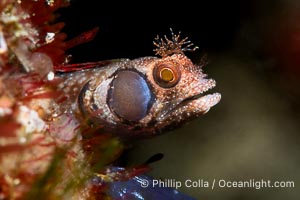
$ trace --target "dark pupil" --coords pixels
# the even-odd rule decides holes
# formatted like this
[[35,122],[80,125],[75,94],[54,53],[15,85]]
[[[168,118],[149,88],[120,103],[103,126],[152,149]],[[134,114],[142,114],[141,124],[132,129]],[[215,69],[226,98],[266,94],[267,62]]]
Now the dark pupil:
[[113,81],[109,92],[108,99],[108,104],[113,112],[120,117],[126,120],[131,121],[137,121],[143,118],[147,115],[148,111],[152,104],[151,100],[153,95],[146,81],[143,76],[138,73],[134,71],[126,70],[128,71],[121,71],[117,73],[116,77]]

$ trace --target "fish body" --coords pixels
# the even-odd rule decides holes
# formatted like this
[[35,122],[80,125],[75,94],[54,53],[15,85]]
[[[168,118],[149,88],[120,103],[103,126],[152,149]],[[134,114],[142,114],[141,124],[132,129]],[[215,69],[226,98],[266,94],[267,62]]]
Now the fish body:
[[158,134],[166,130],[170,130],[175,128],[194,118],[198,117],[206,113],[213,106],[218,103],[221,97],[219,93],[204,95],[203,93],[214,87],[216,83],[213,79],[207,79],[205,74],[202,71],[202,66],[196,65],[188,58],[183,54],[177,53],[162,58],[156,57],[146,57],[138,58],[133,60],[125,59],[118,61],[113,61],[109,64],[93,68],[61,73],[59,75],[63,80],[59,87],[66,95],[67,99],[61,106],[65,112],[72,113],[78,117],[88,119],[91,123],[102,127],[109,132],[122,136],[127,137],[149,136]]

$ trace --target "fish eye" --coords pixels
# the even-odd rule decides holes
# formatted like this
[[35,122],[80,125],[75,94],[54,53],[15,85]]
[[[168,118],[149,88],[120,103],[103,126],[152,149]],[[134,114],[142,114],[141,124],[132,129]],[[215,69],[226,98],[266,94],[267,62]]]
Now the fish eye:
[[174,71],[173,73],[172,69],[168,68],[164,68],[160,70],[160,79],[164,81],[165,82],[170,82],[174,80]]
[[173,87],[177,84],[180,79],[181,74],[180,71],[176,65],[170,64],[158,64],[154,69],[153,76],[156,83],[160,86],[164,88],[169,88]]

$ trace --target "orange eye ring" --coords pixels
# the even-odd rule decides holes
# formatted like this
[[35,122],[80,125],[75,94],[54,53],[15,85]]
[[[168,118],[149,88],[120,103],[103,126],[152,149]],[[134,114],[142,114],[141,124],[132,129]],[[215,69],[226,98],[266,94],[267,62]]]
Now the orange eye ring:
[[160,86],[164,88],[169,88],[173,87],[177,84],[180,79],[181,75],[180,71],[176,65],[172,64],[158,64],[154,69],[153,76],[156,83]]

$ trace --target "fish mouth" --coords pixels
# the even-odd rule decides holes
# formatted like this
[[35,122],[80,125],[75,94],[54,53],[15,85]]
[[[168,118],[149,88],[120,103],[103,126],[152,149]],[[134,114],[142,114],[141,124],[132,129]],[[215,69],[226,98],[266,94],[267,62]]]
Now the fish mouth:
[[176,108],[174,108],[175,110],[181,107],[191,104],[193,104],[194,109],[196,112],[200,112],[204,114],[209,111],[209,109],[217,104],[221,99],[221,94],[216,92],[217,93],[210,94],[206,94],[200,93],[187,98],[180,102]]
[[217,92],[216,93],[208,94],[208,90],[209,91],[216,86],[216,82],[212,79],[205,79],[200,83],[201,87],[197,87],[192,90],[195,91],[195,94],[192,94],[185,98],[178,99],[171,102],[168,102],[164,107],[164,112],[161,112],[159,116],[159,121],[164,119],[167,118],[172,115],[185,114],[190,113],[187,115],[194,115],[198,116],[202,115],[206,113],[221,100],[221,94]]
[[207,92],[216,87],[216,81],[212,79],[202,79],[199,85],[193,89],[191,90],[196,92],[193,94],[184,99],[180,102],[178,104],[174,109],[178,109],[178,107],[181,107],[189,104],[193,104],[194,109],[197,111],[203,111],[207,112],[208,110],[219,102],[221,98],[221,94],[219,93],[207,94],[209,93]]

